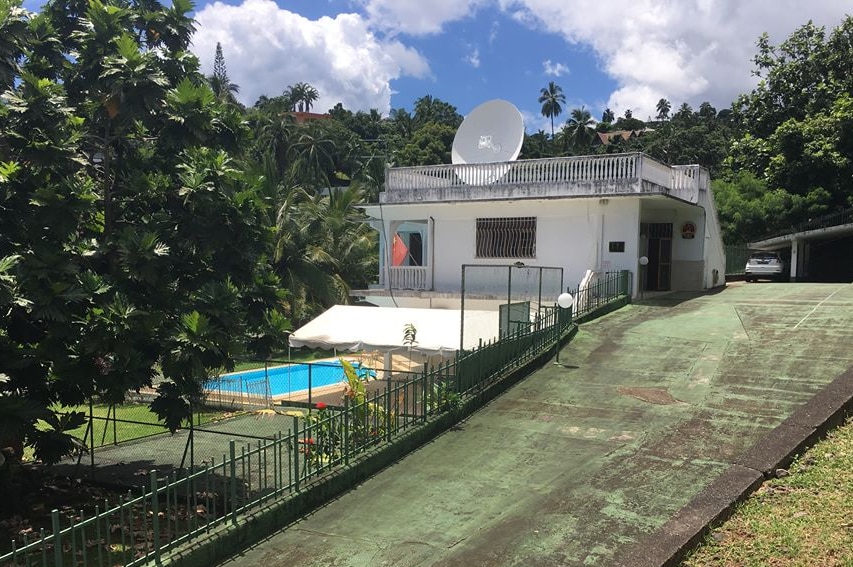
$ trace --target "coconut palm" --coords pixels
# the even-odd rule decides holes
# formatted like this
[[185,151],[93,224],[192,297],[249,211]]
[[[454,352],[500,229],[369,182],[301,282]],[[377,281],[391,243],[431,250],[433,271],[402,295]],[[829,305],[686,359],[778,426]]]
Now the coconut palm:
[[583,107],[573,109],[567,122],[564,131],[564,138],[566,145],[571,147],[576,154],[584,151],[588,148],[594,134],[594,121],[589,111]]
[[603,111],[602,118],[602,123],[613,123],[615,120],[615,113],[608,107]]
[[554,138],[554,117],[559,116],[562,112],[562,106],[567,101],[561,87],[552,81],[550,81],[547,87],[541,89],[538,102],[542,104],[541,112],[543,116],[550,119],[551,123],[551,137]]
[[671,104],[666,98],[661,98],[658,102],[656,106],[657,112],[658,112],[657,116],[658,120],[667,120],[671,109]]
[[691,118],[693,115],[693,109],[687,102],[683,102],[676,114],[672,118],[678,118],[684,120]]

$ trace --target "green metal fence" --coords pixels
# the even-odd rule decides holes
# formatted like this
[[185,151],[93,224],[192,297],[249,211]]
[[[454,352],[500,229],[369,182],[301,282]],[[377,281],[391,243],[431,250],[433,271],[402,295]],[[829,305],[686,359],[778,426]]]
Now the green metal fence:
[[726,263],[726,275],[743,275],[745,272],[745,266],[748,258],[753,251],[745,245],[725,245]]
[[574,314],[575,318],[581,318],[597,310],[601,307],[611,302],[613,297],[618,297],[622,295],[630,295],[632,286],[631,278],[632,274],[628,271],[618,271],[614,272],[604,272],[591,279],[586,285],[567,290],[574,298]]
[[[146,492],[135,496],[131,493],[113,503],[105,502],[88,517],[81,511],[65,521],[59,511],[52,511],[52,529],[11,543],[11,550],[0,557],[0,566],[39,566],[43,567],[139,565],[151,561],[158,563],[165,554],[225,523],[237,524],[241,518],[265,502],[290,498],[314,480],[335,474],[370,449],[389,443],[414,428],[423,426],[433,416],[450,411],[557,345],[573,326],[571,310],[545,305],[527,328],[521,328],[500,339],[481,343],[477,349],[459,353],[455,359],[396,382],[389,381],[383,390],[370,395],[350,389],[341,408],[317,404],[301,416],[294,415],[291,428],[273,438],[242,445],[230,440],[229,453],[203,463],[200,470],[176,470],[164,477],[151,470]],[[626,297],[630,292],[630,275],[623,272],[606,275],[590,290],[585,315]]]

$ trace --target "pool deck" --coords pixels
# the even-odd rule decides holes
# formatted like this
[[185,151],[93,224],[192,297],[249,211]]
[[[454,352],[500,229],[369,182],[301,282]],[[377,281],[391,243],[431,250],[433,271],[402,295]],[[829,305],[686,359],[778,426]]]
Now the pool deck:
[[670,562],[702,527],[814,437],[827,418],[838,416],[853,397],[853,375],[843,375],[853,364],[853,286],[844,284],[734,284],[713,295],[675,294],[639,302],[582,326],[576,338],[559,353],[562,366],[547,364],[466,421],[324,507],[223,564],[228,566],[303,567],[515,566],[660,565]]

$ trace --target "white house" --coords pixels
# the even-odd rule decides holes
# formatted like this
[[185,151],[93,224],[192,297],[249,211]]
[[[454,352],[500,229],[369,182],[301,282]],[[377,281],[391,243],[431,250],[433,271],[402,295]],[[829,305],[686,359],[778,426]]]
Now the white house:
[[[667,166],[641,153],[637,153],[486,163],[394,168],[386,170],[385,189],[377,203],[364,207],[380,235],[380,271],[377,285],[350,293],[371,305],[455,309],[460,308],[461,266],[474,264],[562,267],[563,288],[577,286],[588,272],[627,270],[633,273],[633,294],[646,290],[701,291],[724,284],[725,256],[707,170],[695,165]],[[495,309],[500,299],[465,305],[477,309]],[[642,257],[649,259],[647,265],[641,268]]]

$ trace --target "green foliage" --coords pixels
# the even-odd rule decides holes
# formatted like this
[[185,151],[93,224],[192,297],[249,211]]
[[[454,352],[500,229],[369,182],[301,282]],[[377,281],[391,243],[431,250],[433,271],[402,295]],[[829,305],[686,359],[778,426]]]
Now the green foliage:
[[446,124],[435,122],[428,122],[416,130],[408,142],[395,155],[396,166],[432,165],[446,163],[451,163],[451,150],[455,132],[455,128]]
[[784,223],[783,213],[788,205],[787,195],[781,191],[768,191],[765,181],[757,178],[748,171],[744,170],[728,179],[712,179],[712,187],[725,243],[736,244],[748,242],[770,232],[780,229],[779,222]]
[[[307,461],[315,466],[322,466],[341,457],[341,451],[348,448],[352,451],[358,451],[383,440],[387,432],[388,423],[396,423],[397,416],[389,414],[383,406],[368,401],[365,385],[367,378],[366,370],[362,372],[346,360],[340,359],[348,385],[344,393],[345,405],[342,410],[333,410],[322,404],[317,404],[317,411],[309,413],[305,418],[311,436],[304,442],[303,453]],[[345,420],[343,412],[350,412]]]
[[455,130],[462,122],[463,118],[457,111],[456,107],[431,95],[427,95],[416,100],[414,104],[414,112],[413,121],[416,129],[421,128],[431,123],[435,123]]
[[435,382],[432,387],[427,393],[427,410],[431,413],[457,410],[461,404],[462,399],[460,394],[454,390],[452,381]]
[[590,144],[594,135],[593,120],[590,113],[584,107],[572,109],[569,119],[560,135],[564,151],[570,151],[578,155],[583,155],[589,153]]
[[237,160],[247,132],[234,108],[218,100],[199,73],[197,59],[186,52],[193,29],[189,1],[175,0],[169,8],[150,2],[144,5],[94,0],[84,5],[56,0],[31,19],[16,10],[1,13],[0,26],[16,33],[0,38],[0,56],[13,76],[12,87],[4,93],[0,121],[0,311],[0,373],[9,378],[0,383],[0,401],[23,411],[14,414],[18,427],[3,429],[8,443],[33,445],[37,457],[51,463],[76,446],[66,432],[80,425],[77,414],[57,416],[53,407],[77,405],[96,395],[109,403],[122,402],[127,391],[151,386],[158,366],[165,377],[153,407],[173,430],[198,400],[206,377],[250,348],[267,352],[282,341],[288,322],[279,311],[283,296],[271,265],[273,235],[268,208],[253,178],[244,174]]
[[417,330],[413,323],[409,323],[404,325],[403,334],[403,344],[411,349],[413,346],[417,344],[416,335],[417,337]]
[[733,171],[747,170],[766,181],[768,190],[778,195],[783,208],[777,212],[787,226],[828,212],[853,205],[849,181],[853,173],[853,98],[853,82],[849,70],[853,64],[853,17],[849,16],[827,36],[826,31],[810,22],[798,29],[778,46],[772,45],[766,33],[758,42],[758,52],[755,58],[756,72],[762,79],[756,89],[737,100],[732,117],[746,130],[733,145],[726,165]]

